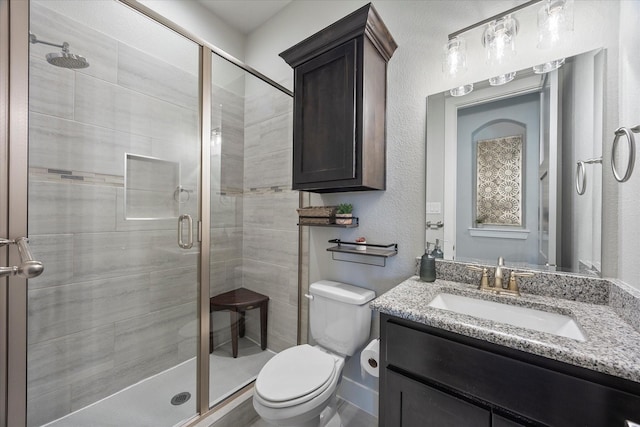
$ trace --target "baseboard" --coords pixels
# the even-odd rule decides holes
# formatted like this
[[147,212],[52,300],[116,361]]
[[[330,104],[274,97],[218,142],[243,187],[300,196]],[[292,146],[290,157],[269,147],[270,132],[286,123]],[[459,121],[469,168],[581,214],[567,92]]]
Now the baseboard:
[[337,394],[339,398],[344,400],[375,417],[378,417],[378,392],[362,385],[346,377],[343,377]]

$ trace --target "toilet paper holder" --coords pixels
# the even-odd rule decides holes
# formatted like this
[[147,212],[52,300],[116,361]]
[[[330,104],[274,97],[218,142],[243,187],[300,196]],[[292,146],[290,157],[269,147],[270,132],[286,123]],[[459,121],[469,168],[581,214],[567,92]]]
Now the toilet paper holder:
[[362,351],[360,357],[361,373],[364,379],[365,373],[366,373],[374,377],[379,377],[379,338],[376,338],[369,343]]

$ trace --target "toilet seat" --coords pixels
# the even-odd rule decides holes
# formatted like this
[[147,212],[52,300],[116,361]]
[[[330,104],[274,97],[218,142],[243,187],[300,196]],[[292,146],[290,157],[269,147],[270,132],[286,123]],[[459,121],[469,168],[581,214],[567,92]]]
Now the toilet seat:
[[311,400],[321,394],[334,383],[335,377],[340,374],[336,367],[337,359],[331,355],[306,344],[290,348],[281,352],[268,361],[262,369],[256,381],[255,391],[263,405],[273,408],[283,408],[301,404]]

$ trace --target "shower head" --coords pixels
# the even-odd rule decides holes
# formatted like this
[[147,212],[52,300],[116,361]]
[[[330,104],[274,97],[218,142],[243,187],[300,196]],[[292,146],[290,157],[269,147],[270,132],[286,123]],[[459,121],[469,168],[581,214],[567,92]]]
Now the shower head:
[[69,45],[66,41],[61,45],[56,44],[37,39],[36,35],[31,33],[29,35],[29,39],[32,44],[39,43],[61,48],[61,52],[47,53],[46,58],[47,62],[55,66],[71,69],[78,69],[87,68],[89,64],[84,56],[77,55],[69,52]]
[[46,61],[55,66],[71,69],[78,69],[87,68],[89,64],[86,59],[82,56],[73,54],[68,52],[63,49],[61,52],[48,53],[46,56]]

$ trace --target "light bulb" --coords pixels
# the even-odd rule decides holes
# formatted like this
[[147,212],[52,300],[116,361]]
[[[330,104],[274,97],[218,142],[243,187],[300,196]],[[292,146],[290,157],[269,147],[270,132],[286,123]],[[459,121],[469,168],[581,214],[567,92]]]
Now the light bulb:
[[509,58],[515,54],[515,37],[518,31],[518,21],[508,15],[500,19],[490,22],[485,29],[482,37],[482,41],[487,51],[487,62],[491,65],[498,65],[504,62],[505,59]]
[[538,12],[538,48],[545,49],[559,46],[567,41],[573,31],[573,0],[546,0]]
[[444,45],[443,68],[443,72],[449,76],[453,77],[467,70],[466,61],[466,41],[462,38],[457,37],[452,39],[451,39]]

